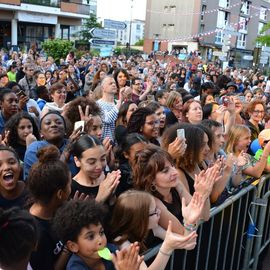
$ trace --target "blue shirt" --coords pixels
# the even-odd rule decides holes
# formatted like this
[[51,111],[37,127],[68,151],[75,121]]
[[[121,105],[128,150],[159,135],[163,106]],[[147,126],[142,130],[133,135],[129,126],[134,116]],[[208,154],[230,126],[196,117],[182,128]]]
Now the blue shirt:
[[6,121],[7,121],[4,117],[2,113],[2,111],[0,111],[0,134],[2,134],[4,130]]
[[[74,254],[70,257],[70,258],[67,265],[66,270],[93,270],[87,266],[87,265],[78,255]],[[109,261],[102,258],[102,261],[105,267],[105,270],[115,270],[114,266],[112,262],[113,261]],[[115,245],[109,244],[108,243],[107,248],[112,252],[110,253],[115,253],[117,249]]]
[[40,109],[41,110],[42,110],[46,103],[46,101],[40,98],[38,98],[37,103]]
[[[35,141],[28,146],[24,157],[24,180],[27,180],[28,175],[31,168],[38,160],[37,156],[36,155],[39,149],[40,149],[46,146],[50,145],[49,142],[45,141]],[[74,162],[73,156],[71,156],[68,162],[68,166],[71,172],[72,176],[76,175],[78,173],[78,169],[76,166]],[[62,153],[68,141],[66,140],[64,140],[64,142],[60,149],[58,150]]]

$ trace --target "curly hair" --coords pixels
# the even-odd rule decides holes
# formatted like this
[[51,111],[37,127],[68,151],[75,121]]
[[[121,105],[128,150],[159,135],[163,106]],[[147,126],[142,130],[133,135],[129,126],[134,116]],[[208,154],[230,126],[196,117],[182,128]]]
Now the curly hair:
[[198,126],[187,123],[182,123],[184,124],[176,124],[172,126],[165,130],[165,131],[162,138],[162,145],[164,149],[168,149],[169,144],[173,142],[176,139],[177,135],[177,129],[184,129],[185,131],[185,135],[187,147],[186,151],[184,155],[176,159],[176,164],[177,168],[182,168],[187,170],[188,171],[192,171],[195,167],[196,163],[197,165],[199,161],[199,153],[203,146],[204,131],[199,127]]
[[10,117],[12,118],[10,118],[6,123],[5,126],[5,130],[8,130],[9,132],[8,141],[8,145],[15,147],[19,145],[20,144],[19,142],[20,140],[18,134],[18,127],[22,119],[27,119],[31,122],[33,130],[33,135],[38,139],[36,140],[40,140],[40,136],[38,128],[35,121],[34,120],[28,113],[24,112],[20,112]]
[[105,216],[106,211],[103,205],[97,203],[93,200],[84,201],[76,200],[70,200],[62,205],[57,211],[53,219],[53,229],[64,244],[65,243],[70,240],[76,242],[81,231],[84,227],[88,227],[92,224],[96,225],[101,224],[103,225],[103,220]]
[[93,116],[98,115],[102,115],[101,109],[100,108],[95,101],[85,97],[77,97],[77,98],[68,103],[67,110],[66,108],[65,114],[65,118],[66,118],[74,125],[75,122],[81,120],[79,111],[78,106],[80,105],[82,109],[83,113],[85,110],[87,105],[88,107],[89,105],[89,113],[93,115]]
[[[93,115],[94,116],[98,116],[96,115],[102,116],[102,112],[100,108],[95,101],[85,97],[77,97],[77,98],[68,103],[64,112],[64,117],[67,123],[67,135],[69,135],[72,133],[75,122],[80,121],[81,119],[78,107],[80,105],[82,109],[83,112],[85,112],[87,106],[89,106],[89,114]],[[86,132],[88,127],[86,125]]]
[[28,180],[28,186],[31,193],[35,201],[45,204],[49,203],[53,196],[57,191],[61,189],[65,189],[69,183],[71,176],[69,169],[66,163],[65,163],[60,160],[60,152],[56,146],[51,145],[39,149],[37,154],[38,162],[33,165],[29,173]]
[[129,120],[127,127],[127,133],[140,133],[141,135],[142,131],[141,130],[145,124],[146,118],[147,116],[155,114],[155,112],[148,108],[144,107],[143,108],[139,108],[134,112],[132,114]]
[[164,169],[167,161],[173,165],[174,164],[171,156],[164,150],[157,146],[151,145],[146,145],[143,151],[138,152],[135,156],[135,162],[133,168],[133,174],[134,186],[136,189],[146,191],[150,193],[154,196],[160,199],[163,199],[163,196],[157,190],[152,188],[154,179],[156,178],[156,174]]

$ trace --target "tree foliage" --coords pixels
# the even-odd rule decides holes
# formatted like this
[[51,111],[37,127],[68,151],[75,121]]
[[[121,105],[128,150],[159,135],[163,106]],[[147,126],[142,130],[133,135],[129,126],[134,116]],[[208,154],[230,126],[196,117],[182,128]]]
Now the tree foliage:
[[264,25],[264,26],[260,32],[261,37],[260,35],[256,40],[257,42],[261,43],[261,44],[266,46],[270,46],[270,35],[266,34],[266,33],[270,28],[270,22],[268,22],[268,23]]
[[52,56],[57,63],[59,63],[59,61],[61,58],[65,58],[69,52],[70,51],[72,50],[73,46],[73,42],[72,42],[68,40],[55,39],[51,40],[47,40],[43,42],[42,43],[42,48],[46,53],[48,56]]
[[92,38],[92,36],[89,31],[93,28],[100,28],[102,27],[101,23],[97,21],[97,17],[96,16],[91,14],[89,18],[86,19],[82,26],[82,30],[80,32],[79,30],[78,36],[81,40],[90,41],[88,40]]
[[143,46],[144,44],[144,40],[142,39],[139,40],[133,45],[138,46]]

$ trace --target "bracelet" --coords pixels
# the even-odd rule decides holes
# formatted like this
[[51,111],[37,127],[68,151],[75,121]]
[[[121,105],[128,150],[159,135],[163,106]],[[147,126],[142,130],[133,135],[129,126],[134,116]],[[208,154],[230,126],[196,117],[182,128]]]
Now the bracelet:
[[167,253],[163,252],[160,248],[159,252],[163,255],[170,257],[172,253],[171,251],[171,253]]
[[192,232],[197,230],[197,224],[188,224],[184,223],[184,228],[188,231]]

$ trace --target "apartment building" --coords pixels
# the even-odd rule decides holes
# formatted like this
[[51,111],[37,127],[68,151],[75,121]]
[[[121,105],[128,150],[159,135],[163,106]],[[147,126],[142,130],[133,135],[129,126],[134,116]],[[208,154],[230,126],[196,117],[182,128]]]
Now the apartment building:
[[171,51],[174,48],[186,48],[195,50],[199,47],[195,40],[189,39],[182,41],[176,39],[183,37],[198,34],[200,18],[198,15],[192,17],[191,13],[200,12],[201,6],[200,0],[162,0],[158,1],[152,0],[147,0],[145,30],[145,35],[144,50],[149,53],[155,48],[162,51],[167,50]]
[[[144,39],[144,35],[145,21],[136,19],[131,21],[125,21],[125,22],[127,26],[124,30],[118,30],[117,33],[117,41],[118,41],[123,45],[125,45],[130,42],[131,45],[133,45],[140,40]],[[130,24],[131,22],[131,26]]]
[[32,43],[36,43],[39,46],[41,42],[49,38],[58,38],[69,39],[71,27],[77,26],[81,25],[82,19],[89,17],[90,11],[90,1],[84,0],[0,0],[0,47],[11,47],[24,46],[29,47]]
[[252,65],[253,57],[253,50],[260,44],[256,44],[256,40],[262,28],[270,19],[270,0],[203,0],[162,0],[160,1],[148,0],[147,4],[145,34],[146,40],[144,49],[148,52],[154,49],[154,45],[158,40],[159,50],[169,50],[176,48],[180,50],[184,48],[188,51],[192,51],[196,49],[200,50],[203,57],[207,59],[212,60],[228,53],[235,58],[236,61],[242,65]]

